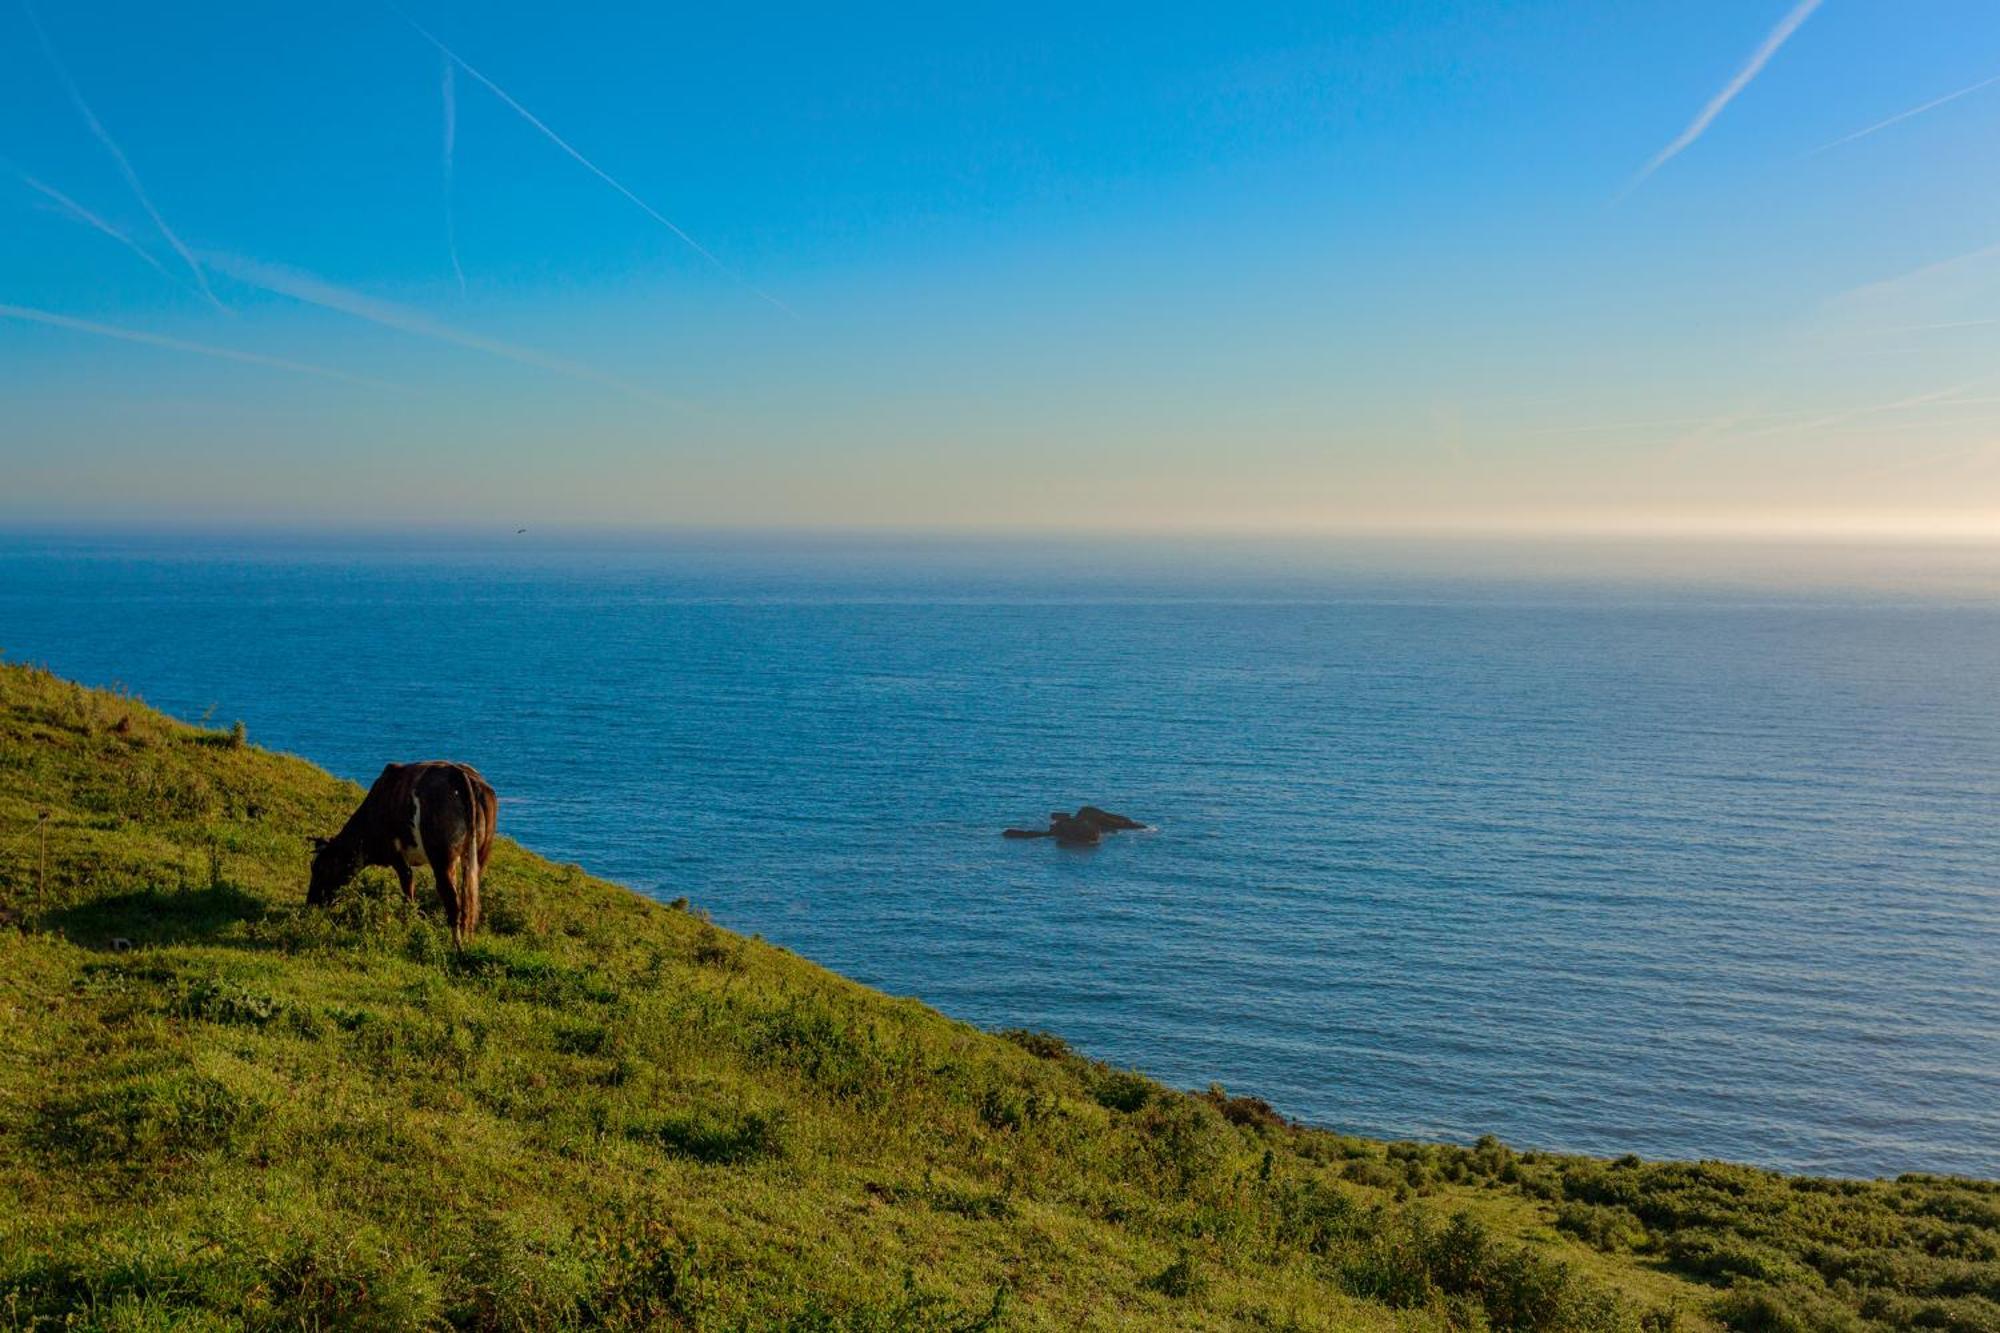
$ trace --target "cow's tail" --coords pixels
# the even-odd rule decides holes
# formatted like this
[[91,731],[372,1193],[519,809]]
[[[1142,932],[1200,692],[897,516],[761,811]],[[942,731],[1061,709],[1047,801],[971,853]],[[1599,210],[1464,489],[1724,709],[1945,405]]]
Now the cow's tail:
[[480,790],[481,783],[464,765],[452,765],[466,803],[469,841],[459,865],[459,920],[461,943],[471,938],[479,925],[480,909],[481,853],[488,835],[485,809]]

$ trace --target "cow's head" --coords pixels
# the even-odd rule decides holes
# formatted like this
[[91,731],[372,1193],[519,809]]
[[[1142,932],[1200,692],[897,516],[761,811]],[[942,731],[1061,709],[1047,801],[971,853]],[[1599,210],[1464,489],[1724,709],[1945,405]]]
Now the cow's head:
[[335,892],[355,877],[361,868],[362,850],[358,840],[337,836],[333,838],[310,838],[313,856],[307,901],[309,905],[323,906],[330,903]]

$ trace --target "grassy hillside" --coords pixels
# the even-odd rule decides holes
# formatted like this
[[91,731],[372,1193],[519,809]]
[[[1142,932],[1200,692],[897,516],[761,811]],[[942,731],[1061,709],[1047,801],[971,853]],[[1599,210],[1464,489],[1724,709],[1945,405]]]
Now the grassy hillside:
[[486,880],[488,932],[467,952],[452,952],[433,901],[409,916],[387,873],[371,872],[330,912],[305,909],[306,833],[334,830],[360,793],[309,765],[22,667],[0,666],[0,1328],[662,1327],[833,1330],[1056,1328],[1463,1329],[2000,1328],[2000,1187],[1930,1179],[1869,1183],[1795,1179],[1723,1164],[1667,1165],[1365,1141],[1286,1126],[1255,1100],[1177,1092],[1079,1056],[1051,1036],[987,1034],[843,980],[799,958],[502,843]]

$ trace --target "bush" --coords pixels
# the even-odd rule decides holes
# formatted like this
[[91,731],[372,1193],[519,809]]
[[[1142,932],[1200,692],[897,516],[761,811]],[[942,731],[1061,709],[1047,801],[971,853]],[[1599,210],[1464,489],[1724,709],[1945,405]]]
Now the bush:
[[1401,1172],[1381,1161],[1363,1158],[1350,1160],[1342,1170],[1345,1178],[1355,1183],[1372,1188],[1389,1189],[1405,1182]]
[[1039,1058],[1053,1060],[1072,1059],[1073,1053],[1068,1043],[1060,1037],[1050,1033],[1020,1029],[1006,1029],[997,1034]]
[[1212,1084],[1202,1097],[1211,1105],[1231,1124],[1260,1131],[1279,1131],[1288,1128],[1288,1122],[1265,1100],[1249,1096],[1231,1097],[1220,1084]]
[[1357,1235],[1366,1224],[1366,1216],[1346,1191],[1315,1178],[1287,1181],[1271,1189],[1266,1197],[1273,1217],[1273,1239],[1278,1246],[1323,1255]]
[[1646,1242],[1647,1234],[1642,1224],[1625,1207],[1601,1206],[1573,1202],[1562,1204],[1554,1221],[1557,1229],[1585,1241],[1600,1251],[1615,1253],[1641,1248]]
[[703,922],[692,947],[691,956],[695,963],[729,972],[742,972],[746,966],[741,947],[727,937],[710,923]]
[[180,981],[169,989],[166,1008],[175,1017],[219,1023],[262,1027],[284,1014],[289,1006],[277,997],[254,991],[215,976]]
[[1052,1118],[1056,1111],[1055,1102],[1037,1090],[995,1084],[988,1086],[980,1095],[977,1108],[981,1120],[988,1128],[1010,1132],[1017,1132]]
[[1342,1282],[1352,1293],[1404,1308],[1438,1308],[1448,1312],[1474,1305],[1492,1329],[1536,1333],[1612,1333],[1629,1327],[1631,1320],[1612,1297],[1588,1284],[1566,1265],[1519,1246],[1496,1243],[1483,1224],[1463,1213],[1439,1229],[1426,1213],[1414,1211],[1389,1218],[1341,1268]]
[[265,1256],[260,1265],[258,1290],[267,1295],[268,1307],[258,1312],[261,1322],[273,1327],[378,1330],[382,1333],[434,1324],[440,1312],[440,1285],[435,1275],[415,1261],[393,1259],[373,1236],[335,1230],[319,1235],[286,1237],[276,1252]]
[[1798,1287],[1778,1287],[1761,1284],[1747,1284],[1731,1290],[1716,1306],[1716,1315],[1726,1327],[1739,1333],[1858,1333],[1864,1326],[1852,1312],[1821,1294]]
[[1802,1265],[1776,1250],[1729,1234],[1693,1229],[1673,1235],[1666,1244],[1667,1263],[1678,1271],[1725,1285],[1741,1279],[1766,1283],[1803,1283],[1816,1286],[1819,1279]]
[[1124,1113],[1135,1113],[1149,1104],[1158,1086],[1137,1072],[1101,1068],[1092,1083],[1091,1092],[1094,1099],[1107,1108]]
[[618,991],[589,969],[561,963],[544,951],[488,941],[478,941],[450,955],[447,966],[454,974],[492,984],[499,997],[558,1009],[580,1000],[606,1004],[618,999]]
[[629,1131],[633,1137],[653,1141],[670,1153],[712,1165],[734,1165],[783,1157],[786,1151],[786,1115],[781,1111],[744,1111],[702,1106],[669,1115]]
[[1153,1175],[1183,1194],[1214,1174],[1225,1161],[1231,1136],[1228,1127],[1206,1103],[1185,1096],[1159,1101],[1146,1108],[1135,1124],[1141,1137],[1141,1155]]
[[770,1065],[790,1070],[837,1097],[853,1099],[886,1095],[894,1079],[872,1030],[861,1035],[824,1000],[811,995],[795,997],[779,1008],[758,1014],[752,1019],[748,1042],[749,1052]]
[[558,1024],[552,1035],[552,1045],[559,1053],[583,1056],[596,1056],[602,1054],[612,1039],[611,1030],[602,1024],[573,1022]]
[[1206,1285],[1191,1253],[1184,1249],[1175,1260],[1159,1273],[1145,1280],[1142,1285],[1147,1289],[1175,1299],[1183,1299],[1199,1294]]
[[[548,1329],[573,1326],[579,1306],[590,1292],[589,1271],[565,1233],[535,1234],[513,1215],[491,1215],[474,1225],[470,1244],[455,1273],[453,1285],[462,1295],[450,1315],[456,1326],[489,1329]],[[340,1321],[325,1321],[332,1327]]]
[[1013,1215],[1013,1205],[1004,1193],[986,1191],[933,1180],[926,1176],[922,1199],[933,1209],[975,1220],[991,1220],[1004,1219]]

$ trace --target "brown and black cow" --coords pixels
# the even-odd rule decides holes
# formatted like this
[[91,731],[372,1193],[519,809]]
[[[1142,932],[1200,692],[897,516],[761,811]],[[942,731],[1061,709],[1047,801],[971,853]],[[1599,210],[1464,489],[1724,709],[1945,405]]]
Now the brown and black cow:
[[480,917],[480,877],[490,854],[497,816],[497,798],[493,788],[470,766],[446,760],[387,765],[343,828],[331,838],[316,838],[307,903],[323,906],[365,866],[393,867],[408,901],[414,903],[414,871],[428,862],[456,944],[463,945],[475,933]]

